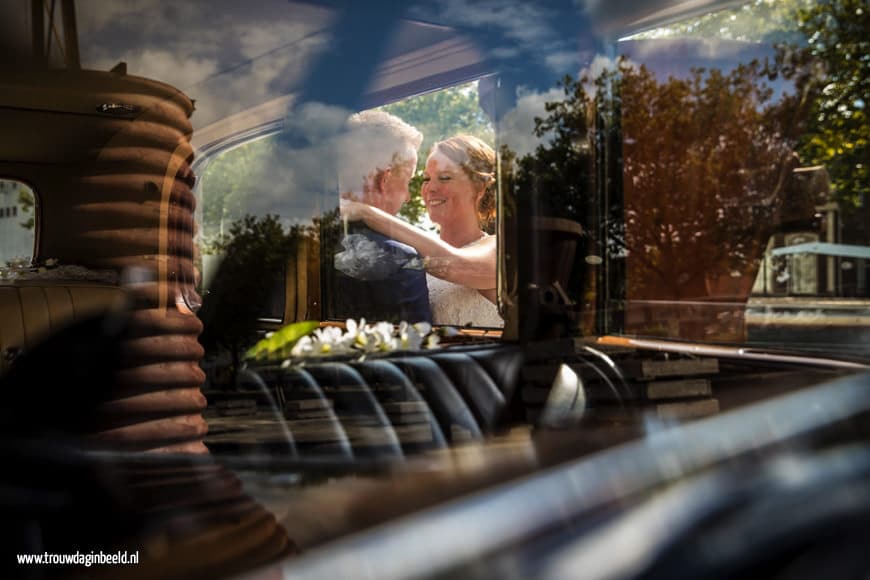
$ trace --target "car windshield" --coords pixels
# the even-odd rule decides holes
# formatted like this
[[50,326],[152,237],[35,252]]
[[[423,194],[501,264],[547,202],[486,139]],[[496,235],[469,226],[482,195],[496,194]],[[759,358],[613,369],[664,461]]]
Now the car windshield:
[[[682,466],[717,469],[741,453],[759,453],[759,488],[788,478],[760,457],[766,449],[867,412],[852,382],[785,405],[748,411],[744,421],[717,416],[870,368],[870,120],[870,9],[865,0],[550,0],[355,2],[351,0],[21,0],[0,5],[0,380],[10,402],[0,406],[1,454],[20,475],[1,482],[0,512],[14,515],[21,554],[69,550],[76,531],[69,522],[120,509],[117,521],[99,516],[81,546],[118,546],[114,538],[135,538],[149,567],[142,575],[245,572],[431,505],[527,475],[526,499],[559,479],[553,497],[574,507],[533,513],[590,529],[683,479]],[[477,573],[466,557],[457,577],[497,575],[515,545],[528,575],[559,576],[562,544],[531,524],[516,533],[482,515],[478,526],[446,514],[450,532],[469,524],[469,549],[493,565]],[[643,444],[594,468],[557,470],[584,455],[664,432],[698,418],[712,426],[655,440],[663,461],[646,463]],[[421,570],[408,563],[378,577],[438,576],[448,568]],[[588,477],[596,496],[587,503],[565,490]],[[310,569],[334,578],[338,560],[313,558]],[[49,483],[43,462],[71,475]],[[413,474],[383,486],[401,465]],[[597,480],[614,464],[614,488]],[[402,545],[404,531],[380,538]]]

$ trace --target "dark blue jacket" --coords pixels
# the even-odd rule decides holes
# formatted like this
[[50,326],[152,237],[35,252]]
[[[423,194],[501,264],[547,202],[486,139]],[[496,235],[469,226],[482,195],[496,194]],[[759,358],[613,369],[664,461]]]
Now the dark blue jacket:
[[409,322],[432,321],[426,277],[420,258],[414,249],[374,231],[358,222],[349,224],[349,234],[359,235],[372,242],[384,253],[378,261],[367,266],[367,270],[354,278],[335,269],[334,256],[325,256],[332,276],[329,292],[331,305],[329,317],[341,319],[352,318],[357,320],[364,317],[367,322],[384,321],[394,322],[405,321]]

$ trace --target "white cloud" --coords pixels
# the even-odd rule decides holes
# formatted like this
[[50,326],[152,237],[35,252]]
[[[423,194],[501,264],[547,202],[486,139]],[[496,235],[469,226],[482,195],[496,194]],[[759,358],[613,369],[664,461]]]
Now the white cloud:
[[197,58],[179,59],[176,52],[170,49],[149,48],[139,53],[129,53],[117,55],[113,58],[106,55],[98,56],[93,63],[98,70],[107,70],[120,61],[126,62],[128,74],[157,80],[178,87],[183,87],[191,83],[191,79],[201,80],[215,74],[218,69],[218,63],[216,59],[207,57]]
[[588,66],[583,69],[580,73],[580,76],[585,75],[592,79],[596,78],[606,71],[612,71],[616,69],[617,65],[616,60],[601,54],[595,56]]
[[443,0],[432,4],[438,20],[456,25],[460,24],[473,27],[495,27],[501,29],[507,37],[528,43],[544,40],[551,36],[551,31],[545,23],[547,19],[547,11],[537,4],[512,0],[487,0],[480,2],[472,2],[468,0]]
[[505,38],[516,42],[516,48],[499,46],[491,50],[490,54],[497,58],[513,57],[519,51],[536,55],[550,68],[559,72],[564,72],[565,56],[568,52],[576,52],[575,47],[567,45],[552,25],[552,20],[560,16],[537,3],[517,0],[487,0],[476,2],[469,0],[440,0],[423,7],[416,6],[411,12],[411,16],[427,20],[434,20],[444,24],[461,28],[476,28],[482,31],[498,31]]
[[550,68],[557,71],[571,70],[572,68],[576,69],[579,65],[580,61],[580,56],[577,51],[558,51],[547,54],[545,57],[545,64]]
[[292,45],[252,61],[248,64],[211,78],[205,82],[187,89],[188,95],[197,100],[197,113],[193,116],[194,127],[200,127],[235,113],[293,92],[312,58],[312,54],[328,41],[328,36],[321,34]]
[[499,125],[500,144],[505,144],[520,157],[532,153],[543,140],[534,135],[535,117],[546,117],[545,103],[564,99],[564,92],[558,88],[553,88],[546,92],[528,91],[519,90],[516,106],[503,117]]
[[288,3],[284,0],[263,0],[253,10],[245,4],[228,0],[192,0],[170,3],[157,0],[121,0],[111,3],[80,3],[78,13],[83,67],[106,71],[121,61],[127,62],[128,73],[168,83],[181,89],[197,101],[197,112],[192,120],[196,126],[288,93],[296,80],[300,77],[314,50],[325,42],[324,36],[317,33],[328,24],[331,14],[322,8]]

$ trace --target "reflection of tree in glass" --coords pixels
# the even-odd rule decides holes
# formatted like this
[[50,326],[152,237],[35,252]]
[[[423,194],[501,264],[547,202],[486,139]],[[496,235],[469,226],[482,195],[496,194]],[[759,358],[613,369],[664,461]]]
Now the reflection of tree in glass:
[[711,13],[697,18],[648,31],[633,37],[640,39],[673,38],[725,38],[770,44],[778,46],[775,65],[769,70],[774,77],[779,75],[796,83],[798,91],[812,106],[803,135],[798,146],[798,153],[804,165],[824,165],[832,180],[834,196],[846,210],[857,207],[870,190],[870,176],[868,144],[870,137],[870,117],[867,113],[867,96],[870,92],[870,61],[867,57],[870,34],[870,8],[865,0],[757,0],[738,7]]
[[314,238],[317,232],[317,226],[295,226],[285,229],[276,215],[270,215],[260,218],[248,215],[236,221],[229,227],[229,233],[215,242],[215,252],[225,254],[217,275],[204,299],[199,315],[205,326],[200,342],[212,353],[221,348],[230,352],[233,359],[233,368],[238,370],[241,354],[257,337],[258,321],[273,289],[273,283],[277,275],[283,272],[289,260],[294,259],[300,242],[305,237]]
[[[593,178],[592,151],[594,120],[592,116],[594,112],[593,101],[596,97],[587,91],[589,79],[585,77],[577,81],[567,76],[556,85],[563,90],[564,99],[545,103],[545,109],[548,114],[545,118],[536,118],[534,133],[539,138],[550,137],[549,141],[538,146],[533,154],[516,159],[514,154],[504,145],[501,150],[502,175],[519,197],[520,204],[524,202],[524,198],[534,194],[538,196],[537,203],[545,206],[542,213],[585,223],[586,205],[591,198]],[[606,72],[596,80],[596,85],[600,90],[612,75]]]
[[[626,69],[620,82],[623,118],[628,265],[637,269],[628,276],[639,296],[662,298],[669,279],[682,283],[675,296],[701,296],[714,292],[710,282],[731,277],[730,292],[745,296],[771,226],[781,219],[812,215],[814,205],[823,202],[797,187],[791,170],[798,164],[824,166],[832,182],[832,196],[847,213],[860,205],[870,189],[868,169],[870,130],[864,99],[870,92],[870,61],[867,57],[870,17],[865,1],[839,0],[805,7],[806,3],[792,1],[790,9],[805,44],[779,44],[775,59],[763,67],[754,62],[738,67],[729,73],[695,71],[687,81],[657,82],[642,70]],[[794,84],[776,103],[764,81],[781,77]],[[683,206],[650,204],[670,189]],[[653,279],[660,278],[660,290],[654,290]]]
[[[623,185],[625,209],[625,244],[629,296],[633,298],[686,298],[725,293],[735,296],[748,292],[744,282],[752,280],[764,248],[781,211],[797,159],[793,153],[800,130],[800,102],[788,96],[773,104],[772,91],[762,80],[762,66],[756,62],[740,65],[727,74],[719,70],[694,69],[688,78],[659,82],[645,67],[635,68],[621,61],[618,95],[622,110],[623,156]],[[812,216],[812,204],[807,209]]]
[[[832,177],[834,196],[844,209],[856,206],[868,191],[867,148],[870,126],[865,110],[870,59],[866,59],[869,11],[861,0],[840,0],[815,4],[800,0],[760,2],[653,31],[640,37],[723,37],[780,42],[772,63],[749,62],[730,71],[695,70],[685,79],[657,80],[647,69],[620,62],[617,73],[606,71],[596,79],[562,80],[564,99],[546,104],[547,117],[536,120],[535,136],[552,138],[530,155],[517,160],[507,148],[502,148],[503,178],[519,197],[538,194],[537,209],[549,215],[569,217],[593,226],[583,214],[592,195],[592,151],[606,139],[621,141],[622,171],[605,170],[599,180],[618,199],[624,195],[625,222],[620,214],[605,224],[609,252],[627,257],[627,297],[667,299],[715,295],[737,297],[746,295],[769,234],[778,222],[807,220],[821,200],[797,183],[791,171],[798,165],[824,165]],[[777,97],[766,82],[782,77],[793,87]],[[604,99],[610,80],[614,83],[613,99]],[[599,165],[612,162],[614,156],[602,156]],[[593,107],[597,116],[598,131],[593,127]]]
[[202,175],[200,201],[203,211],[201,232],[206,239],[211,239],[226,231],[230,224],[244,215],[247,199],[251,192],[254,184],[261,180],[266,163],[273,159],[273,153],[276,149],[277,140],[273,136],[246,143],[222,154],[210,163]]
[[[624,197],[624,224],[612,219],[606,226],[610,252],[626,256],[627,298],[674,299],[724,293],[722,280],[752,280],[763,250],[792,188],[791,173],[797,162],[793,152],[800,134],[803,102],[787,95],[772,103],[773,91],[763,82],[765,70],[757,61],[729,71],[694,69],[687,79],[657,80],[651,72],[620,59],[616,72],[606,71],[596,79],[562,80],[564,99],[546,104],[547,118],[536,119],[536,136],[552,135],[552,139],[515,163],[514,185],[519,198],[532,192],[546,200],[546,214],[582,221],[593,196],[592,157],[596,142],[611,133],[593,131],[593,113],[605,128],[618,123],[622,137],[622,193]],[[803,208],[812,213],[814,200],[800,200]],[[605,88],[614,81],[612,99]],[[743,292],[733,285],[724,292]]]

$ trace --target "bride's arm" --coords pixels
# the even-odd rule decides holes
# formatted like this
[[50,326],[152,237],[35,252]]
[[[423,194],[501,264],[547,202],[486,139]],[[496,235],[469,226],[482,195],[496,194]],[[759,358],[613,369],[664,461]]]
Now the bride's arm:
[[491,236],[472,246],[463,248],[457,248],[385,212],[367,204],[343,199],[341,203],[341,215],[351,221],[360,220],[372,229],[395,240],[414,247],[420,255],[424,257],[427,271],[433,275],[454,283],[481,290],[495,289],[496,285],[496,238]]

